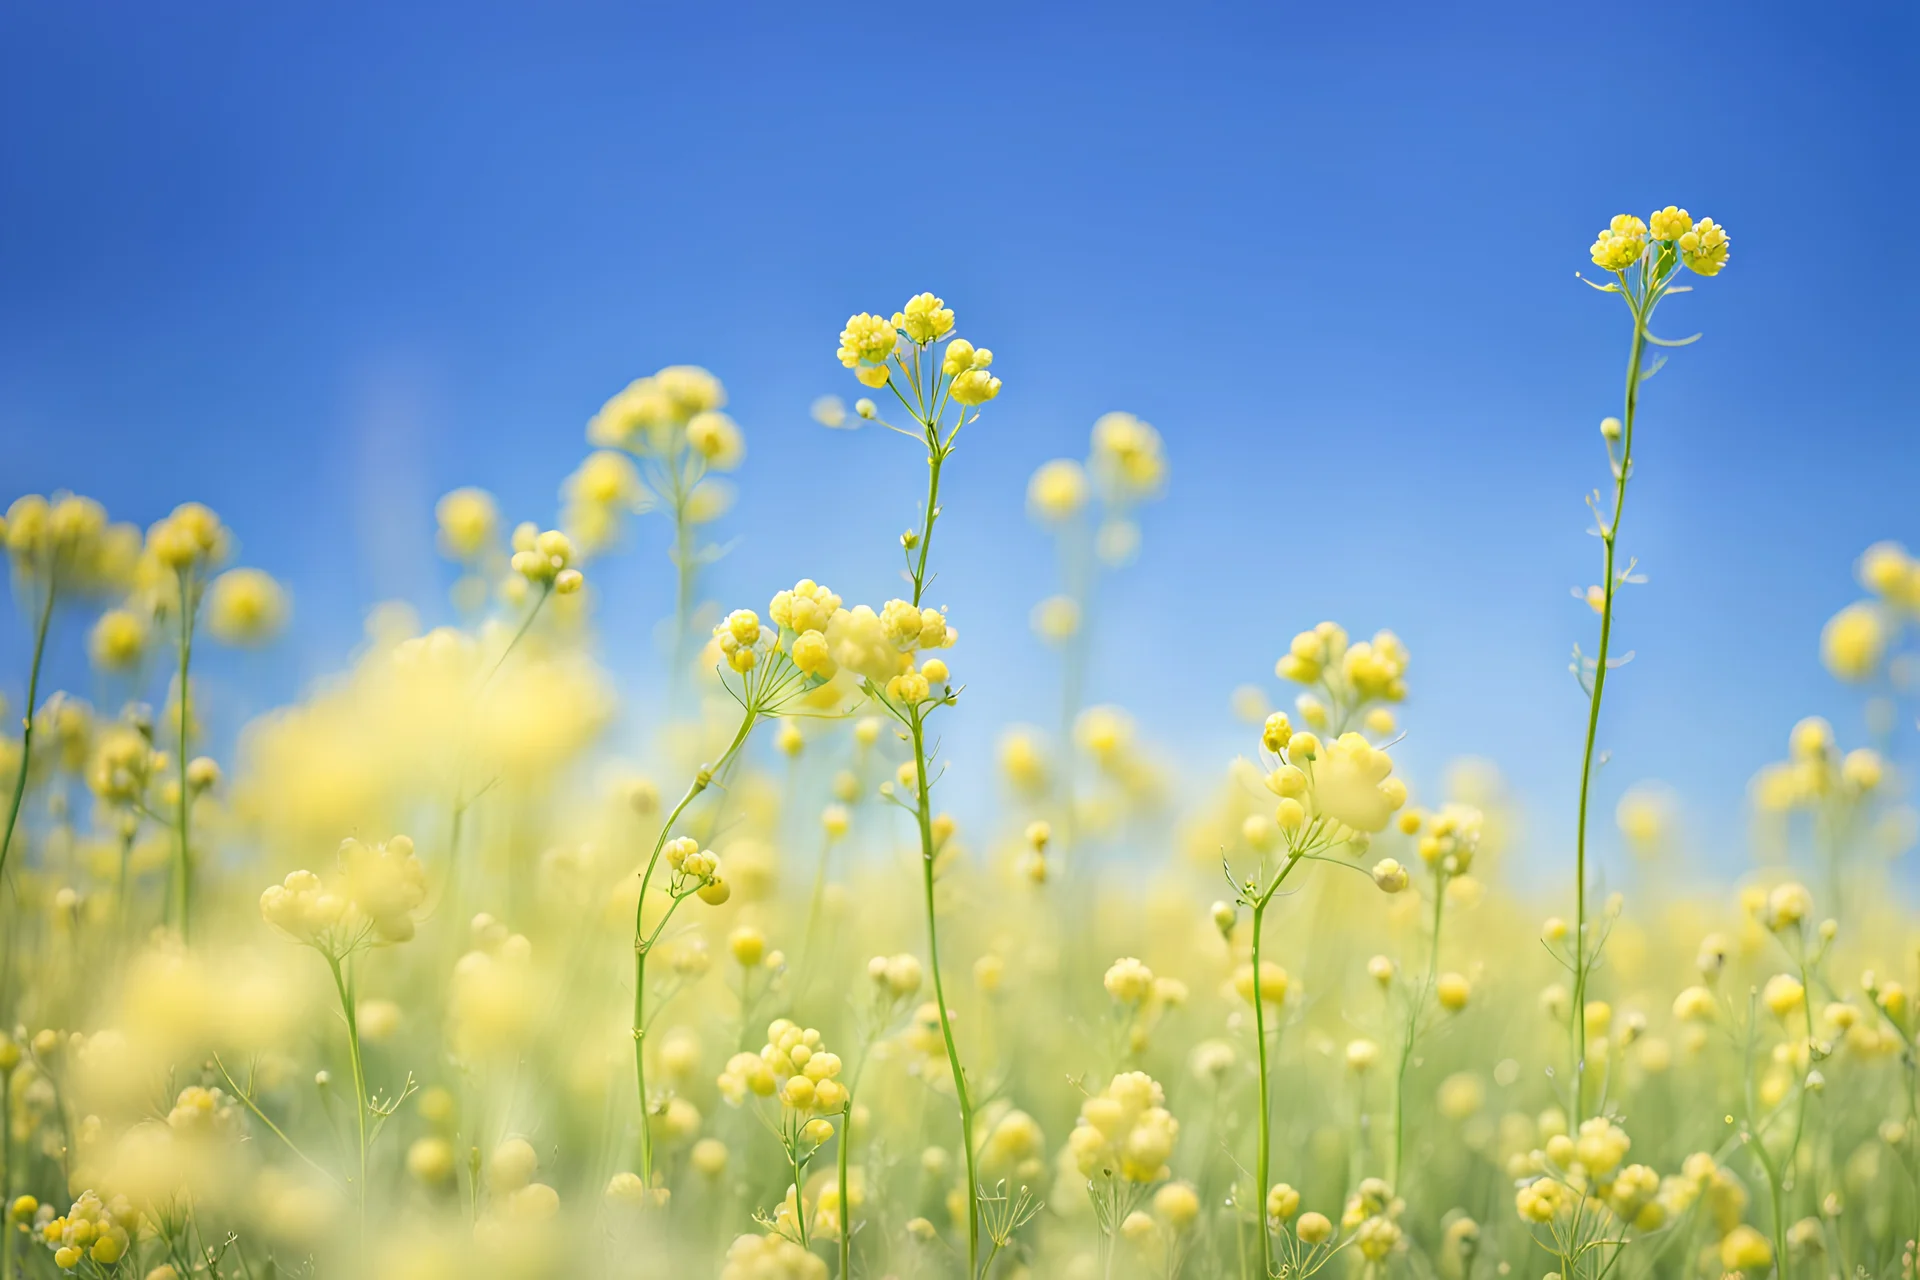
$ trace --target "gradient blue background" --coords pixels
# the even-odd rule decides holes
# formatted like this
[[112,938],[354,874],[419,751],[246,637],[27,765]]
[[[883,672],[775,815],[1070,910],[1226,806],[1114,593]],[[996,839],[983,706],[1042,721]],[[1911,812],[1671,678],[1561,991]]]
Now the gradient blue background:
[[[1652,580],[1625,598],[1621,642],[1639,654],[1609,699],[1605,801],[1646,776],[1681,785],[1703,861],[1739,856],[1745,780],[1814,709],[1857,734],[1856,700],[1818,668],[1817,627],[1856,593],[1849,566],[1868,542],[1914,532],[1916,11],[1910,4],[1173,6],[870,6],[804,15],[789,6],[66,4],[10,2],[0,28],[0,491],[77,487],[143,524],[188,496],[212,503],[296,596],[297,636],[265,659],[211,658],[230,720],[341,664],[372,601],[440,592],[429,506],[457,483],[492,488],[511,517],[550,519],[591,410],[628,379],[669,362],[703,363],[725,377],[750,450],[714,595],[749,604],[804,573],[861,599],[885,596],[924,472],[904,440],[814,427],[805,408],[820,393],[859,394],[830,356],[841,319],[931,287],[957,308],[965,335],[994,348],[1007,386],[953,467],[935,599],[953,606],[970,693],[949,748],[977,791],[1001,721],[1051,717],[1053,666],[1025,628],[1029,605],[1054,588],[1047,547],[1021,513],[1025,477],[1045,458],[1082,452],[1094,416],[1124,407],[1162,429],[1174,478],[1110,607],[1092,694],[1125,702],[1194,779],[1245,745],[1226,705],[1235,684],[1264,682],[1290,633],[1323,617],[1400,631],[1415,655],[1406,767],[1428,783],[1459,752],[1498,760],[1530,811],[1535,859],[1564,850],[1583,710],[1566,662],[1596,621],[1568,592],[1599,576],[1581,495],[1606,477],[1594,423],[1618,407],[1624,313],[1572,277],[1605,216],[1677,202],[1732,229],[1732,270],[1669,307],[1668,332],[1707,332],[1650,385],[1624,542]],[[658,670],[651,627],[667,606],[663,529],[650,522],[598,573],[608,661],[638,678]],[[1,683],[18,705],[25,646],[17,617],[0,640]]]

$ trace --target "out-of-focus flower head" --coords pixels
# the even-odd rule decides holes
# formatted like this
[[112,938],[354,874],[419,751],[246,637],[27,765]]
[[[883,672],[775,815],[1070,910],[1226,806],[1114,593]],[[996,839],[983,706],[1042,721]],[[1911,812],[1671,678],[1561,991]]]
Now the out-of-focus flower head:
[[238,646],[257,646],[272,640],[285,625],[290,610],[286,592],[272,576],[256,568],[236,568],[223,573],[213,580],[207,598],[207,615],[209,631],[222,642]]
[[1159,433],[1151,426],[1129,413],[1113,412],[1101,416],[1093,426],[1090,469],[1109,501],[1125,504],[1158,495],[1165,482],[1166,466]]

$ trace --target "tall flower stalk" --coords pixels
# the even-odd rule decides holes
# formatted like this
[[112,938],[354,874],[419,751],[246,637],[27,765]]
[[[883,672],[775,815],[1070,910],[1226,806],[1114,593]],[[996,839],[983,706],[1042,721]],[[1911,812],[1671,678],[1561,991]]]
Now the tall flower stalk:
[[1618,565],[1618,535],[1630,479],[1640,388],[1664,364],[1664,358],[1647,363],[1647,346],[1680,347],[1697,340],[1700,334],[1678,340],[1660,339],[1649,328],[1655,309],[1666,296],[1691,290],[1674,282],[1682,266],[1704,277],[1716,276],[1728,261],[1729,245],[1725,230],[1706,217],[1696,224],[1686,212],[1671,206],[1653,213],[1647,223],[1629,214],[1616,215],[1599,234],[1590,251],[1592,262],[1614,276],[1608,284],[1587,283],[1597,291],[1619,295],[1627,306],[1631,327],[1622,418],[1606,418],[1600,427],[1611,467],[1612,501],[1603,511],[1598,491],[1588,498],[1603,547],[1603,581],[1584,594],[1601,619],[1596,655],[1587,660],[1576,647],[1573,670],[1589,697],[1580,779],[1576,836],[1576,905],[1572,955],[1573,995],[1568,1012],[1572,1062],[1569,1112],[1576,1123],[1584,1117],[1587,1040],[1585,1009],[1588,984],[1604,939],[1589,936],[1587,831],[1600,715],[1608,673],[1618,661],[1611,656],[1614,613],[1618,587],[1632,579],[1633,564]]
[[55,581],[49,575],[41,605],[30,665],[26,705],[22,719],[22,735],[20,759],[14,782],[4,836],[0,838],[0,880],[3,880],[8,856],[24,799],[31,761],[34,713],[37,706],[39,682],[48,632],[57,591]]
[[202,599],[212,572],[227,556],[230,538],[214,512],[197,503],[185,503],[149,528],[145,553],[157,572],[167,574],[165,590],[158,596],[160,611],[172,613],[177,654],[176,785],[174,821],[176,840],[176,856],[169,913],[183,940],[190,940],[194,866],[191,832],[191,811],[195,788],[190,777],[189,750],[192,722],[190,676],[193,640]]
[[32,762],[33,721],[38,710],[39,686],[55,602],[66,594],[83,594],[108,584],[125,570],[124,541],[138,542],[138,531],[123,525],[109,527],[104,509],[92,499],[56,492],[51,499],[35,494],[16,499],[0,519],[0,545],[7,553],[15,580],[29,596],[39,595],[25,706],[22,712],[22,734],[19,765],[14,778],[4,833],[0,833],[0,881],[4,875],[23,805]]
[[[911,600],[890,602],[881,618],[884,629],[902,650],[944,647],[953,638],[941,615],[923,605],[930,577],[930,549],[940,510],[940,480],[963,427],[978,418],[977,407],[996,397],[1002,384],[989,371],[993,353],[952,334],[954,316],[939,297],[923,292],[888,319],[864,313],[850,317],[841,334],[838,357],[866,387],[888,389],[915,425],[910,429],[887,422],[870,399],[857,404],[858,414],[923,445],[928,465],[928,485],[920,524],[900,538],[913,591]],[[935,658],[891,678],[884,689],[869,676],[866,688],[904,727],[913,753],[910,807],[919,837],[930,968],[943,1043],[955,1091],[967,1177],[967,1251],[969,1280],[980,1275],[982,1199],[973,1140],[975,1112],[968,1080],[953,1033],[939,950],[935,885],[941,844],[932,807],[927,724],[931,712],[956,700],[945,663]]]
[[[1258,1106],[1253,1201],[1259,1221],[1261,1275],[1273,1275],[1273,1222],[1268,1218],[1267,1197],[1272,1184],[1272,1118],[1269,1005],[1277,1012],[1286,999],[1288,979],[1284,970],[1264,958],[1265,913],[1300,863],[1313,859],[1362,870],[1350,861],[1329,855],[1338,848],[1360,853],[1406,799],[1405,785],[1390,776],[1392,764],[1385,750],[1370,745],[1358,732],[1348,732],[1326,744],[1314,733],[1295,730],[1286,713],[1270,715],[1262,731],[1266,789],[1279,798],[1255,874],[1237,881],[1225,861],[1222,869],[1235,895],[1234,904],[1216,906],[1216,920],[1224,932],[1231,932],[1239,905],[1251,909],[1251,964],[1237,973],[1234,985],[1255,1010]],[[1319,681],[1328,665],[1348,666],[1345,634],[1325,623],[1319,631],[1303,633],[1281,665],[1282,675],[1304,684]],[[1396,860],[1383,858],[1372,869],[1371,876],[1382,891],[1395,894],[1407,888],[1408,874]],[[1333,708],[1340,724],[1359,711],[1369,695],[1355,691],[1352,700]],[[1397,687],[1400,662],[1395,665],[1391,682]],[[1309,638],[1320,645],[1309,654]]]
[[[731,892],[719,858],[692,838],[673,834],[691,805],[729,770],[759,721],[794,712],[797,701],[825,683],[813,658],[815,649],[824,649],[824,638],[815,630],[797,632],[791,629],[793,592],[781,592],[770,609],[781,630],[765,627],[752,610],[736,610],[714,628],[725,689],[741,708],[741,722],[727,747],[714,762],[702,765],[661,826],[642,872],[635,910],[633,1016],[636,1094],[640,1110],[640,1175],[647,1190],[653,1191],[655,1170],[646,1074],[645,1041],[649,1020],[646,981],[647,962],[680,905],[692,896],[714,906],[728,901]],[[663,858],[668,865],[668,906],[649,930],[646,919],[648,895]],[[838,606],[839,599],[807,582],[802,585],[821,594],[817,602],[828,615]]]

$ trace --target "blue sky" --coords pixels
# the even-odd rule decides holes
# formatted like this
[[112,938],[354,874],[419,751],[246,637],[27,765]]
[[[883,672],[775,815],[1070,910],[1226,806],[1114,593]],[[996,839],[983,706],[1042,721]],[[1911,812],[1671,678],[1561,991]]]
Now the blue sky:
[[[220,509],[255,562],[292,584],[299,632],[277,655],[215,669],[236,708],[287,696],[349,653],[370,602],[438,592],[430,502],[457,483],[489,486],[513,517],[549,519],[593,408],[628,379],[670,362],[703,363],[724,377],[750,446],[715,595],[750,604],[805,573],[859,598],[891,593],[894,538],[912,517],[922,466],[895,436],[821,431],[805,415],[815,395],[857,393],[830,357],[839,322],[927,287],[944,295],[1007,384],[953,470],[936,594],[962,627],[972,700],[952,734],[956,765],[981,774],[995,726],[1054,704],[1026,611],[1053,586],[1044,544],[1021,513],[1025,476],[1046,458],[1080,452],[1096,415],[1126,408],[1161,428],[1174,477],[1110,610],[1092,693],[1130,705],[1185,771],[1203,778],[1237,745],[1228,691],[1262,681],[1291,633],[1324,617],[1399,631],[1415,654],[1406,765],[1421,780],[1458,752],[1495,758],[1528,804],[1538,858],[1564,849],[1582,717],[1566,661],[1595,621],[1568,593],[1599,574],[1581,495],[1606,477],[1594,423],[1618,410],[1624,314],[1572,278],[1606,216],[1676,202],[1731,228],[1732,269],[1669,307],[1668,330],[1706,333],[1649,386],[1624,542],[1651,579],[1625,599],[1621,640],[1637,654],[1608,706],[1605,799],[1645,776],[1682,786],[1699,843],[1721,859],[1739,853],[1743,784],[1809,710],[1855,726],[1854,699],[1819,670],[1817,627],[1854,594],[1850,563],[1874,539],[1914,540],[1914,260],[1917,13],[1908,5],[1697,4],[1654,11],[1549,5],[883,7],[806,15],[789,6],[182,5],[152,10],[85,4],[7,6],[0,32],[0,491],[77,487],[143,524],[189,496]],[[600,575],[608,662],[644,677],[668,582],[661,529],[647,525]],[[18,703],[25,645],[18,618],[0,635],[0,684]]]

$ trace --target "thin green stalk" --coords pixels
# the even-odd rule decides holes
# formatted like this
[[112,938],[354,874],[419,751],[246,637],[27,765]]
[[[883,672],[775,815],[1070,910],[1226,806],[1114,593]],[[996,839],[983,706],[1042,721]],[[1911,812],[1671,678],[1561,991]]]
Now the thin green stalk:
[[3,877],[7,859],[23,802],[30,764],[33,719],[38,697],[38,685],[56,592],[55,579],[50,571],[47,577],[47,591],[36,630],[36,637],[31,661],[27,700],[24,715],[20,762],[15,781],[4,838],[0,838],[0,877]]
[[355,1113],[359,1149],[357,1190],[359,1202],[360,1235],[363,1246],[366,1238],[367,1174],[369,1144],[368,1133],[368,1102],[363,1060],[357,1026],[357,1012],[350,958],[344,975],[340,960],[329,955],[328,959],[342,1007],[347,1028],[350,1062],[355,1091]]
[[837,1280],[849,1280],[851,1263],[852,1208],[849,1193],[849,1153],[853,1096],[850,1089],[843,1108],[837,1155],[837,1184],[839,1200],[839,1270]]
[[978,1180],[973,1142],[973,1107],[952,1031],[939,955],[935,901],[935,850],[931,825],[931,805],[924,735],[924,723],[917,708],[909,716],[917,783],[917,821],[921,843],[924,899],[929,939],[929,958],[943,1040],[954,1082],[961,1123],[963,1152],[967,1169],[968,1221],[968,1280],[978,1275],[980,1216]]
[[[11,1120],[9,1116],[0,1116],[0,1280],[12,1280],[15,1248],[15,1235],[11,1219],[11,1207],[13,1202]],[[0,1099],[11,1099],[12,1068],[0,1074]]]
[[1638,393],[1643,376],[1641,369],[1646,343],[1649,302],[1631,300],[1634,328],[1627,371],[1621,454],[1615,466],[1614,498],[1609,516],[1599,526],[1605,552],[1600,634],[1593,674],[1579,790],[1576,849],[1576,908],[1574,986],[1569,1015],[1573,1054],[1570,1108],[1574,1127],[1584,1118],[1584,1081],[1586,1052],[1585,1005],[1590,960],[1587,947],[1587,833],[1594,760],[1601,707],[1608,668],[1615,596],[1618,582],[1615,565],[1618,530],[1631,469],[1632,446]]
[[937,434],[930,426],[928,433],[929,482],[922,531],[919,539],[917,563],[912,576],[914,587],[912,603],[919,608],[927,583],[927,568],[932,534],[939,514],[938,495],[942,468],[946,455],[938,440]]
[[646,961],[666,924],[665,918],[649,937],[644,930],[644,910],[647,891],[663,849],[676,823],[691,803],[709,787],[747,740],[760,714],[749,697],[749,709],[732,743],[715,764],[702,767],[679,802],[664,820],[642,877],[635,915],[634,938],[635,959],[633,1033],[635,1049],[635,1074],[640,1113],[641,1178],[648,1189],[652,1188],[654,1155],[650,1129],[644,1056],[644,1041],[646,1033],[645,988]]
[[1393,1156],[1388,1175],[1388,1182],[1397,1194],[1401,1192],[1400,1178],[1404,1148],[1404,1105],[1407,1076],[1417,1035],[1418,1022],[1437,984],[1441,928],[1443,919],[1446,883],[1445,872],[1436,873],[1434,906],[1428,968],[1423,984],[1411,1008],[1398,1066],[1394,1098],[1394,1135]]
[[190,908],[192,893],[192,861],[190,841],[190,795],[188,785],[188,742],[190,715],[189,671],[192,643],[194,604],[190,592],[190,569],[182,569],[178,575],[180,628],[178,677],[179,697],[176,817],[179,845],[179,861],[177,870],[178,914],[182,941],[190,941]]
[[1261,1273],[1263,1277],[1273,1275],[1272,1244],[1266,1213],[1266,1198],[1271,1176],[1271,1113],[1269,1055],[1264,996],[1261,986],[1262,938],[1265,911],[1274,895],[1300,860],[1298,855],[1291,857],[1274,880],[1254,903],[1252,919],[1252,993],[1256,1025],[1259,1105],[1257,1131],[1256,1184],[1253,1193],[1260,1245]]

